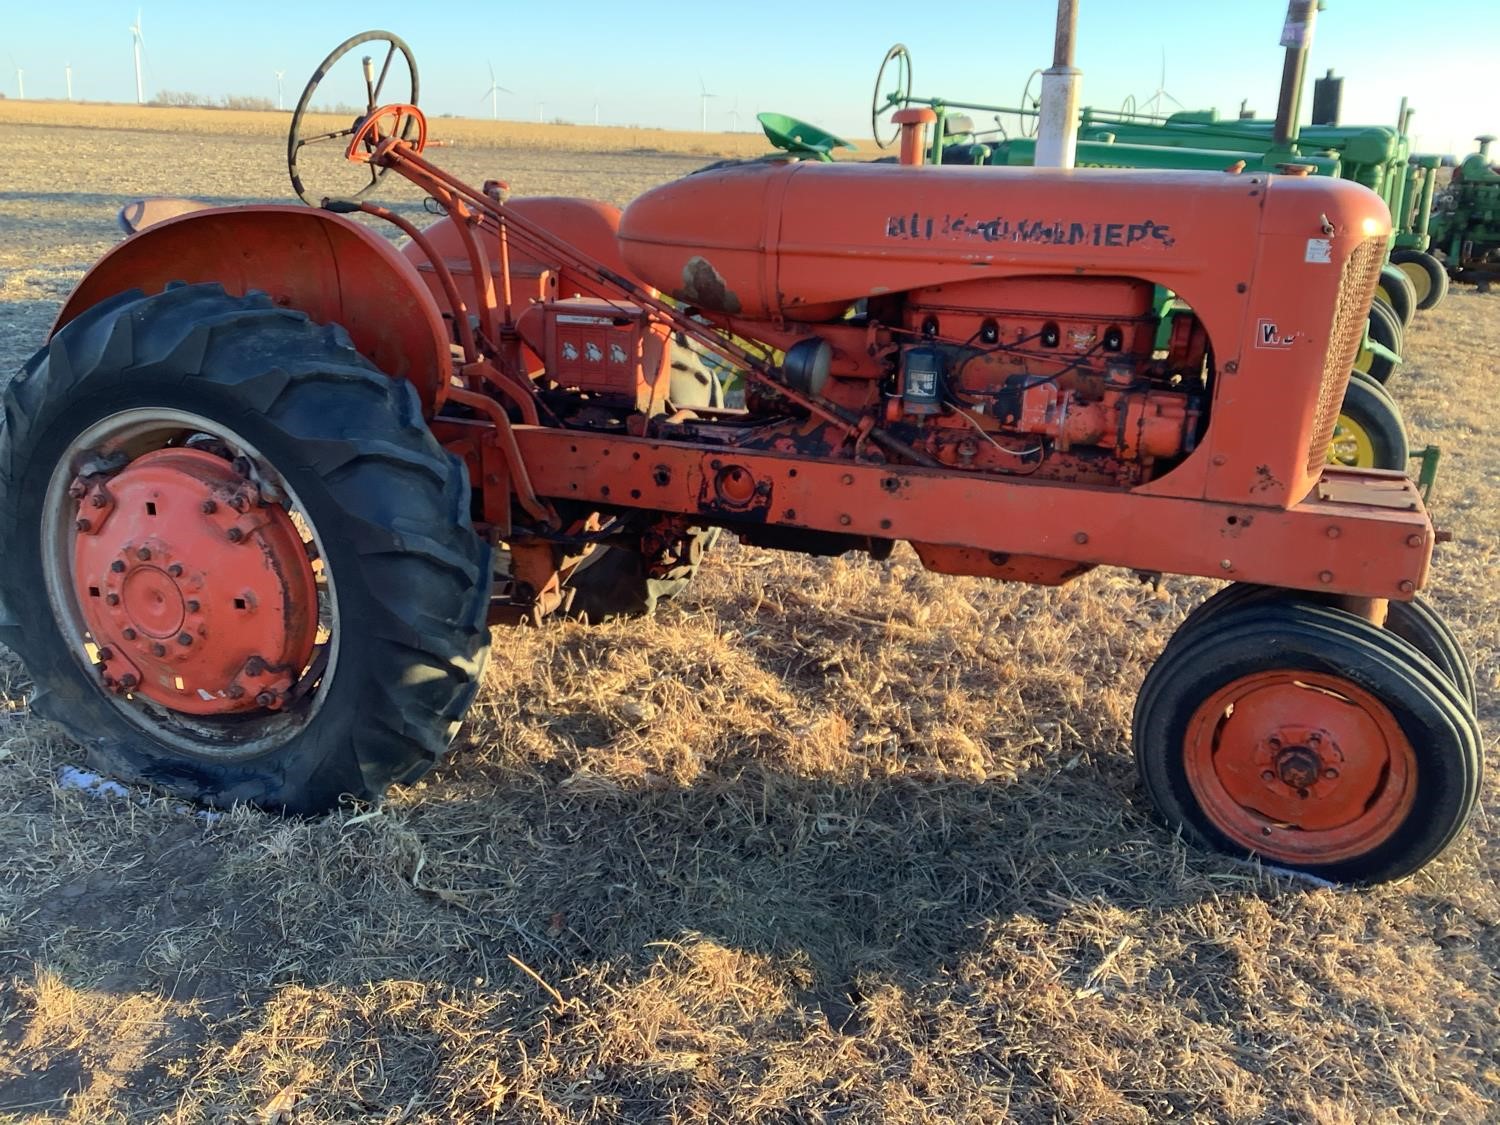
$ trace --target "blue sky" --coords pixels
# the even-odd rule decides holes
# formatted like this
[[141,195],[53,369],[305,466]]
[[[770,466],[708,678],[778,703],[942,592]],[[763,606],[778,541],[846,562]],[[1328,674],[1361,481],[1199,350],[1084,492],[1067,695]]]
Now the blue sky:
[[[1049,64],[1055,8],[1049,0],[918,5],[870,0],[859,5],[771,0],[754,8],[736,4],[478,3],[441,9],[375,0],[358,5],[258,0],[224,5],[198,0],[142,0],[147,97],[162,89],[275,97],[275,70],[284,70],[288,107],[323,54],[348,35],[368,27],[387,27],[412,43],[423,75],[422,103],[430,112],[488,116],[488,62],[513,94],[500,96],[500,116],[535,121],[540,102],[546,117],[592,122],[597,101],[601,122],[698,129],[700,79],[717,97],[709,102],[710,128],[729,129],[735,108],[745,129],[759,109],[791,113],[856,138],[865,136],[875,71],[888,45],[900,40],[913,52],[916,94],[1015,105],[1029,71]],[[1423,149],[1465,152],[1475,132],[1500,132],[1500,96],[1492,80],[1500,46],[1500,1],[1444,0],[1438,16],[1407,0],[1331,0],[1318,22],[1309,73],[1332,68],[1345,77],[1345,122],[1392,123],[1403,93],[1418,110],[1413,126]],[[1277,45],[1285,0],[1221,0],[1193,4],[1082,0],[1078,65],[1084,70],[1084,103],[1116,109],[1128,94],[1143,102],[1158,87],[1165,49],[1166,89],[1185,104],[1233,111],[1244,97],[1265,116],[1273,114],[1283,54]],[[76,99],[134,100],[129,28],[137,10],[131,3],[4,3],[0,91],[17,96],[16,67],[24,68],[27,97],[63,97],[65,63],[72,63]]]

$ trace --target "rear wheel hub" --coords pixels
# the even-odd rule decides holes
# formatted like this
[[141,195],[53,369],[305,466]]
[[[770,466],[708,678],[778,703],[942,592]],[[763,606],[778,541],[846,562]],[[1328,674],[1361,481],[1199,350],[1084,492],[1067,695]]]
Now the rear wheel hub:
[[256,485],[219,456],[197,449],[169,448],[143,454],[110,478],[80,478],[69,491],[79,500],[73,547],[75,590],[81,612],[94,639],[105,684],[113,690],[134,692],[180,713],[212,715],[278,707],[311,658],[318,626],[317,588],[306,547],[285,508],[264,502]]

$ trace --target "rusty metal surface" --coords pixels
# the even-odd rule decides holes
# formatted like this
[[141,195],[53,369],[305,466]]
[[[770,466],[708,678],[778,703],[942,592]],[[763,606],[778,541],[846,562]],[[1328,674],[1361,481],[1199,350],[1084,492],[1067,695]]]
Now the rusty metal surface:
[[[937,471],[918,467],[829,462],[780,454],[698,447],[626,437],[517,427],[516,441],[527,464],[547,466],[537,485],[540,493],[598,504],[753,522],[762,513],[784,526],[1096,564],[1186,574],[1370,597],[1408,598],[1425,581],[1431,549],[1430,524],[1414,485],[1393,475],[1330,468],[1338,498],[1315,498],[1283,510],[1227,505],[1214,501]],[[727,503],[721,482],[730,467],[744,472],[752,499],[742,511]]]

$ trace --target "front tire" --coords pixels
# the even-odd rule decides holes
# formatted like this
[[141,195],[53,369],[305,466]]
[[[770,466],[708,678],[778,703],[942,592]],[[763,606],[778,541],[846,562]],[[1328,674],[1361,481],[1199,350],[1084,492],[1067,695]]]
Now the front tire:
[[233,298],[216,285],[173,285],[160,294],[121,293],[66,324],[0,395],[0,544],[0,640],[20,656],[36,684],[34,707],[69,730],[96,769],[220,807],[242,802],[295,813],[323,812],[347,796],[368,800],[427,771],[446,748],[477,689],[488,649],[489,548],[471,529],[466,471],[427,430],[413,387],[375,371],[337,326],[320,326],[258,294]]
[[1408,876],[1441,853],[1460,833],[1477,802],[1482,776],[1482,740],[1473,713],[1458,687],[1411,644],[1346,612],[1305,602],[1254,598],[1186,623],[1147,674],[1137,701],[1134,726],[1135,755],[1142,783],[1166,823],[1212,849],[1260,858],[1333,881],[1374,883]]
[[1417,298],[1417,310],[1428,310],[1435,307],[1445,299],[1449,288],[1449,277],[1443,264],[1431,253],[1410,249],[1398,249],[1391,254],[1391,261],[1403,271],[1411,282]]

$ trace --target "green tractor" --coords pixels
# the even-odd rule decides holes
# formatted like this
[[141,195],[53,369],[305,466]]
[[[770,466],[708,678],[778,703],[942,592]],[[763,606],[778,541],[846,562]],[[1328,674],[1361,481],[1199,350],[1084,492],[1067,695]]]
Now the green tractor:
[[1468,155],[1457,168],[1432,217],[1433,247],[1442,253],[1446,272],[1455,280],[1477,284],[1482,291],[1487,291],[1493,282],[1500,279],[1500,165],[1490,163],[1489,149],[1495,137],[1487,134],[1477,137],[1478,150]]

